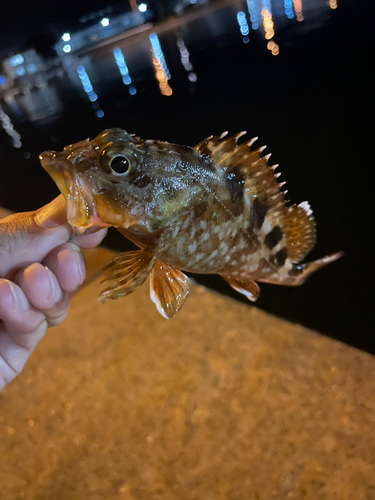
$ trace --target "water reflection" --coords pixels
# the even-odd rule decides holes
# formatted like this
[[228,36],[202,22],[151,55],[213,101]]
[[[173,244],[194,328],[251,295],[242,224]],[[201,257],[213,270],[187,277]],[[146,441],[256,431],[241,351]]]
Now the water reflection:
[[129,73],[128,67],[125,61],[124,55],[119,47],[116,47],[113,52],[114,54],[115,61],[117,65],[122,78],[123,83],[128,87],[128,90],[130,95],[134,95],[136,94],[136,90],[134,86],[132,84],[132,80]]
[[155,70],[155,74],[157,79],[159,83],[159,87],[162,95],[171,96],[173,92],[171,87],[169,85],[168,81],[171,77],[169,70],[167,66],[163,52],[158,38],[156,34],[152,33],[149,38],[151,44],[152,60]]
[[11,137],[12,141],[12,145],[17,149],[22,147],[21,137],[20,134],[16,131],[10,118],[3,110],[0,105],[0,122],[1,126],[7,134],[7,135]]
[[254,1],[255,0],[247,0],[248,12],[249,12],[252,28],[253,30],[257,30],[259,27],[258,16]]
[[263,20],[263,25],[265,33],[265,37],[268,41],[269,40],[275,35],[274,29],[274,25],[272,17],[272,13],[264,4],[264,6],[261,11],[261,13]]
[[293,4],[296,15],[297,22],[298,21],[303,21],[304,19],[302,9],[302,0],[293,0]]
[[188,80],[193,83],[197,81],[197,76],[195,72],[193,70],[193,66],[190,60],[190,54],[186,46],[182,37],[177,38],[177,46],[180,53],[181,61],[182,64],[185,70],[188,74]]
[[243,37],[243,42],[248,44],[249,40],[249,36],[248,38],[249,32],[249,27],[247,22],[245,13],[241,11],[240,10],[237,14],[237,19],[240,29],[241,34]]
[[293,5],[292,0],[284,0],[284,7],[286,16],[290,19],[292,19],[294,18],[294,14],[292,6]]
[[329,0],[329,3],[328,4],[331,9],[336,9],[338,7],[337,2],[337,0]]
[[[289,44],[288,36],[298,30],[301,20],[309,29],[309,19],[313,20],[312,27],[316,27],[316,15],[338,7],[337,0],[303,0],[270,0],[238,0],[232,5],[209,4],[209,12],[190,11],[183,16],[160,24],[150,33],[148,25],[142,26],[144,30],[133,36],[126,35],[121,41],[118,37],[104,47],[94,48],[83,56],[67,53],[47,63],[41,61],[34,75],[32,66],[24,66],[32,70],[21,76],[13,70],[22,66],[21,57],[17,55],[9,59],[9,69],[4,63],[0,83],[0,96],[7,104],[7,115],[2,114],[2,123],[13,133],[8,123],[9,115],[15,123],[26,120],[34,123],[48,119],[55,120],[64,112],[61,100],[80,97],[83,89],[98,119],[105,115],[98,102],[119,84],[119,78],[128,91],[126,98],[142,99],[150,85],[150,72],[153,68],[162,96],[172,96],[171,71],[175,72],[174,90],[180,83],[181,64],[184,70],[184,79],[189,81],[189,91],[195,90],[200,71],[194,69],[191,54],[194,49],[210,44],[233,43],[233,29],[235,25],[237,41],[239,29],[243,43],[257,41],[262,33],[266,41],[266,47],[274,57],[278,55],[282,47]],[[71,44],[74,36],[66,31],[61,37],[61,44]],[[14,134],[14,143],[18,147],[20,139]],[[283,36],[276,40],[276,28]],[[322,16],[322,23],[326,20],[327,16]],[[151,44],[151,67],[149,54]],[[37,61],[34,54],[33,65]],[[126,60],[124,55],[126,46]]]

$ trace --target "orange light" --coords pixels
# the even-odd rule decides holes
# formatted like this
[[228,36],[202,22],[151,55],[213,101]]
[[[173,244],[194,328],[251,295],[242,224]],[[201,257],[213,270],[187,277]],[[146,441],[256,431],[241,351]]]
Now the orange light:
[[153,50],[151,48],[152,56],[152,62],[155,69],[155,74],[157,79],[159,83],[159,87],[162,95],[168,96],[172,95],[172,90],[168,83],[168,79],[165,71],[159,59],[155,57]]

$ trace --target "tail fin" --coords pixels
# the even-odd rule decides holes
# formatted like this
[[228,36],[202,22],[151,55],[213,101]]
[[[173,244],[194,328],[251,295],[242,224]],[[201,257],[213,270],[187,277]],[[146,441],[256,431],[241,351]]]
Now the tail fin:
[[303,283],[310,274],[332,262],[336,261],[344,255],[342,251],[328,256],[327,256],[312,262],[304,264],[294,264],[292,269],[289,272],[287,277],[282,284],[294,286],[297,286]]
[[308,202],[303,202],[298,205],[294,205],[287,208],[285,216],[282,225],[287,242],[288,258],[293,262],[299,262],[311,251],[315,244],[316,240],[316,229],[312,211]]
[[338,253],[328,256],[322,258],[312,262],[303,264],[299,264],[293,263],[291,269],[287,270],[285,268],[270,276],[257,280],[262,282],[280,285],[293,286],[297,286],[303,284],[307,277],[319,269],[335,261],[343,256],[344,252],[338,252]]

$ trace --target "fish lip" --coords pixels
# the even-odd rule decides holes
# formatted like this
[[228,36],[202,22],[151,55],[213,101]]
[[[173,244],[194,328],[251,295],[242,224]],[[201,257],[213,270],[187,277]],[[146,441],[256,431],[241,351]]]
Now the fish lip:
[[67,222],[72,226],[74,234],[82,234],[90,227],[95,226],[108,227],[108,225],[102,223],[98,216],[96,203],[92,193],[84,181],[75,173],[72,165],[68,158],[70,151],[57,152],[53,151],[45,151],[38,156],[42,166],[52,178],[63,195],[67,204]]

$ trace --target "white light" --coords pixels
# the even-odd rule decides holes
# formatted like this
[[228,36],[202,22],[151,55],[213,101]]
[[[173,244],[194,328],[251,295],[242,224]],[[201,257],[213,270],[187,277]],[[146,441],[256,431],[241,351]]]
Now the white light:
[[71,37],[70,33],[65,33],[62,35],[62,39],[65,43],[66,42],[70,41]]
[[100,24],[104,27],[108,26],[110,22],[108,18],[103,18],[100,23],[102,23]]
[[63,46],[63,50],[66,54],[67,53],[71,52],[71,45],[67,44]]
[[138,6],[138,10],[143,13],[144,12],[147,10],[147,4],[143,3],[142,3]]

